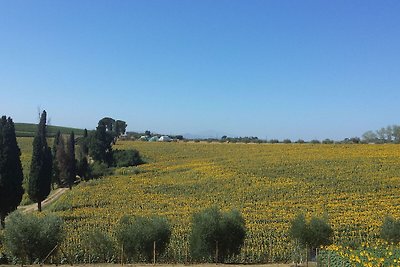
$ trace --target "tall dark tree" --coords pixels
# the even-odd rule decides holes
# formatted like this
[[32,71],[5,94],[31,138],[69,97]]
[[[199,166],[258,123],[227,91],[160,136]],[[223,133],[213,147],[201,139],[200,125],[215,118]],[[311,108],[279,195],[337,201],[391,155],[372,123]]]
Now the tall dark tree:
[[89,140],[88,133],[87,129],[84,129],[84,133],[82,138],[80,140],[79,145],[80,149],[79,154],[80,154],[80,158],[87,157],[87,156],[89,152],[88,144]]
[[68,171],[68,155],[66,152],[65,147],[64,138],[61,136],[58,142],[55,158],[56,158],[57,166],[59,173],[60,186],[65,187],[69,186],[68,185],[69,174]]
[[20,158],[21,153],[17,143],[14,124],[10,116],[7,120],[5,116],[2,116],[0,123],[0,214],[1,228],[4,228],[5,224],[4,222],[5,218],[10,212],[14,211],[21,202],[24,191],[22,186],[23,178],[23,173]]
[[106,129],[106,131],[111,131],[109,132],[115,131],[115,123],[116,123],[114,119],[109,117],[105,117],[103,118],[99,121],[99,125],[100,123],[105,125]]
[[91,135],[89,146],[89,153],[92,158],[97,161],[106,163],[109,167],[112,163],[112,143],[114,139],[114,137],[108,132],[107,132],[105,124],[101,121],[99,121],[98,128],[97,126],[96,130],[92,136]]
[[89,166],[87,157],[88,157],[89,150],[88,146],[89,142],[88,132],[86,128],[84,131],[83,137],[79,139],[79,151],[78,156],[79,154],[79,160],[77,168],[77,173],[80,177],[85,179],[88,178],[89,174]]
[[59,163],[56,156],[57,155],[57,151],[60,141],[61,137],[62,139],[61,133],[62,132],[58,131],[57,132],[54,139],[52,152],[53,158],[53,167],[52,182],[52,186],[54,190],[54,185],[60,185],[60,174]]
[[51,150],[47,143],[46,136],[46,111],[43,111],[41,115],[39,124],[38,129],[33,141],[33,149],[31,165],[28,186],[28,194],[30,199],[38,204],[38,210],[41,211],[41,202],[48,197],[51,189],[52,173],[52,155]]
[[115,125],[115,129],[116,135],[117,137],[122,135],[125,134],[127,125],[125,121],[120,120],[116,120]]
[[67,172],[68,176],[67,181],[69,189],[72,189],[72,186],[75,181],[76,175],[76,168],[75,149],[75,139],[74,132],[71,132],[67,144],[67,150],[66,148],[67,156]]

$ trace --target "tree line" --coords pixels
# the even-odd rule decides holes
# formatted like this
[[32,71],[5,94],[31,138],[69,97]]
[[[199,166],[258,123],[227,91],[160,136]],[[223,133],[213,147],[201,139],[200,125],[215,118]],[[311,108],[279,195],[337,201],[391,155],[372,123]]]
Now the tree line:
[[400,126],[398,125],[388,125],[390,126],[380,128],[379,130],[373,131],[369,131],[365,132],[362,136],[363,141],[367,142],[368,143],[400,143]]
[[[155,215],[146,217],[124,215],[114,227],[112,238],[109,233],[95,229],[83,235],[82,247],[88,254],[88,262],[116,262],[118,255],[121,263],[128,262],[155,262],[157,257],[161,256],[166,250],[171,238],[172,230],[170,222],[164,217]],[[224,262],[233,256],[239,254],[243,246],[246,235],[246,228],[243,216],[236,210],[225,212],[214,206],[200,211],[192,216],[192,226],[188,240],[188,249],[190,253],[191,260],[197,262]],[[63,222],[60,218],[53,215],[39,216],[32,214],[23,214],[19,212],[15,212],[10,215],[4,234],[3,242],[9,257],[2,260],[16,259],[21,263],[43,263],[51,255],[56,253],[65,236],[62,226]],[[61,255],[69,261],[71,255]]]
[[[77,177],[85,180],[102,175],[108,167],[121,167],[137,165],[143,163],[138,151],[134,150],[120,151],[113,151],[112,146],[120,135],[125,133],[127,125],[124,121],[107,117],[100,120],[95,131],[89,132],[85,129],[82,137],[76,139],[73,130],[67,138],[58,131],[55,136],[52,148],[47,143],[47,114],[44,110],[40,115],[40,118],[32,144],[32,155],[26,190],[30,200],[38,204],[38,211],[42,210],[41,204],[55,187],[67,187],[71,189]],[[14,211],[21,202],[24,193],[23,182],[23,172],[20,157],[21,153],[17,142],[14,123],[10,117],[2,116],[0,123],[0,214],[1,228],[5,227],[5,218],[10,212]],[[74,149],[78,143],[78,152]],[[103,167],[99,172],[98,165]]]

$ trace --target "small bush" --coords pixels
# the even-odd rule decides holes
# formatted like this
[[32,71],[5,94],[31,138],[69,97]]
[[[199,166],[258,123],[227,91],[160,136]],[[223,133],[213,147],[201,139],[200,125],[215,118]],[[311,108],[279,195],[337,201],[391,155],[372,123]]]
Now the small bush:
[[394,218],[390,217],[386,217],[381,227],[380,234],[382,239],[386,240],[388,242],[399,243],[400,241],[400,220],[395,220]]
[[170,226],[167,220],[163,217],[156,216],[150,217],[130,217],[124,216],[120,221],[116,232],[116,236],[119,244],[123,246],[125,255],[129,260],[138,261],[143,259],[149,262],[153,256],[153,243],[156,242],[156,254],[163,254],[170,240],[171,234]]
[[284,138],[283,143],[288,144],[289,144],[293,142],[289,139],[285,139]]
[[218,248],[218,257],[216,260],[219,262],[224,262],[228,257],[239,254],[245,238],[246,232],[244,219],[238,211],[234,210],[227,213],[221,213],[217,207],[213,207],[204,210],[198,213],[194,214],[192,221],[193,222],[191,235],[190,236],[190,248],[193,259],[197,261],[211,261],[215,256]]
[[10,253],[10,255],[16,258],[22,263],[27,262],[31,264],[34,262],[41,262],[55,246],[60,244],[64,236],[62,225],[62,220],[58,217],[50,215],[48,216],[40,217],[30,214],[24,214],[17,212],[13,212],[8,218],[4,232],[4,242],[6,250]]
[[311,219],[308,223],[306,220],[304,214],[300,214],[291,222],[290,231],[290,236],[294,239],[299,242],[300,246],[304,248],[308,248],[311,252],[315,250],[314,249],[324,245],[328,245],[332,243],[333,230],[326,220],[321,218],[313,217]]
[[90,167],[90,176],[94,178],[98,178],[102,176],[112,175],[113,170],[107,167],[109,166],[105,163],[100,162],[96,161]]
[[144,163],[138,151],[136,150],[114,150],[113,153],[114,162],[116,167],[123,167],[136,166]]
[[90,262],[105,263],[109,263],[114,261],[115,250],[114,243],[110,236],[108,234],[101,231],[97,229],[95,229],[85,234],[83,241],[83,246],[85,250],[89,255],[90,259]]

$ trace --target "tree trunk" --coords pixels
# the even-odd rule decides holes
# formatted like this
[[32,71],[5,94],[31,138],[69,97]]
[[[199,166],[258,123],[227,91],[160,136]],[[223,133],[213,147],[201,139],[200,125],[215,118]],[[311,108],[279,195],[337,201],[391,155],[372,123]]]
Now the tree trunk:
[[308,263],[309,251],[308,245],[306,245],[306,266],[308,267]]
[[218,252],[218,239],[216,242],[216,246],[215,261],[217,265],[219,261],[218,259],[219,255],[218,254],[219,250]]
[[157,264],[156,263],[156,241],[154,241],[153,244],[153,265]]
[[42,210],[41,201],[38,201],[38,211],[41,212]]
[[0,216],[1,225],[1,229],[4,229],[5,227],[5,214],[1,213]]

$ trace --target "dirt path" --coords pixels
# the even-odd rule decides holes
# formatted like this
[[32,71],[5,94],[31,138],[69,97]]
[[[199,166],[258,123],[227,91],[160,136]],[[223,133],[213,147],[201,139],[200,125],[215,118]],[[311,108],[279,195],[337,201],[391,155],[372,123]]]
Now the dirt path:
[[[42,202],[42,209],[49,205],[55,201],[63,194],[68,190],[70,189],[66,188],[59,188],[57,189],[52,191],[48,198],[47,198],[43,201]],[[37,210],[37,203],[32,204],[23,206],[19,206],[18,209],[24,213],[32,212]]]

